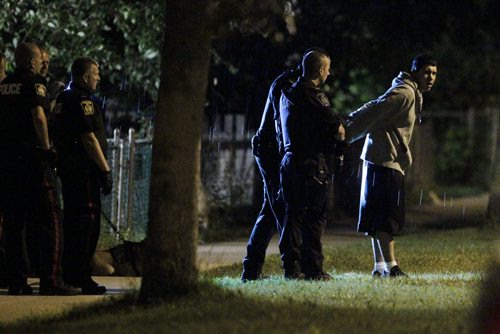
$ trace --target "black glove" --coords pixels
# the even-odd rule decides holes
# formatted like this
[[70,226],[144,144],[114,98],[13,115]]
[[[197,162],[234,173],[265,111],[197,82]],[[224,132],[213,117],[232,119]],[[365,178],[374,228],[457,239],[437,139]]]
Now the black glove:
[[260,157],[260,142],[259,137],[258,135],[254,135],[251,140],[252,152],[254,156],[259,157]]
[[106,172],[101,172],[100,178],[100,182],[102,194],[106,195],[110,194],[112,189],[113,183],[113,179],[111,171],[104,171]]

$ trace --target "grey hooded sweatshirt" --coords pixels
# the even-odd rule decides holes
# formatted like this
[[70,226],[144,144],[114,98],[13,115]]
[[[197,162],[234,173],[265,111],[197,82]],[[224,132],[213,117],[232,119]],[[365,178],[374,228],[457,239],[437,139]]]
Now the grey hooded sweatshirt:
[[422,103],[422,95],[414,78],[409,73],[401,72],[392,82],[392,86],[380,97],[367,103],[349,115],[346,130],[346,140],[350,143],[366,136],[365,142],[361,156],[362,160],[378,165],[398,170],[403,174],[413,161],[409,147],[416,118],[421,113]]

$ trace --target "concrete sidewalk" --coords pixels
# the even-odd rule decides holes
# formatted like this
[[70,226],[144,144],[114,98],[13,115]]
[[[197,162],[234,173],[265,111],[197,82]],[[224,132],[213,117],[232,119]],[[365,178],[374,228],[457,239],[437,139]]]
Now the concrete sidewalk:
[[[107,287],[108,291],[104,296],[38,296],[38,279],[30,279],[29,284],[35,289],[35,296],[9,296],[6,289],[0,289],[0,323],[5,323],[36,316],[46,316],[57,315],[69,310],[74,307],[102,301],[140,288],[141,278],[136,277],[97,276],[93,278],[96,282]],[[202,271],[217,267],[241,262],[246,253],[246,239],[237,241],[204,244],[198,247],[198,267]],[[352,232],[344,232],[328,231],[323,238],[325,247],[333,247],[342,245],[362,238],[359,234]],[[267,254],[279,254],[276,237],[271,242]]]
[[[35,290],[35,296],[8,296],[5,289],[0,289],[0,323],[6,323],[35,316],[47,316],[60,314],[76,306],[90,304],[111,298],[115,296],[139,289],[141,279],[136,277],[123,277],[107,276],[103,277],[93,277],[98,283],[108,288],[108,293],[103,296],[72,296],[68,297],[54,296],[37,296],[37,280],[29,280]],[[443,222],[473,221],[485,216],[487,201],[486,194],[472,198],[455,200],[449,199],[440,201],[436,199],[435,204],[419,205],[407,208],[407,221],[408,225],[425,226],[439,224],[444,227]],[[237,241],[203,244],[198,247],[198,267],[202,271],[212,268],[241,262],[246,253],[246,239]],[[356,218],[347,218],[340,222],[333,222],[328,226],[343,226],[343,230],[337,229],[327,230],[323,238],[324,247],[336,247],[365,238],[359,233],[354,232],[356,222]],[[276,237],[271,243],[267,254],[279,254]]]
[[[246,246],[247,240],[239,240],[237,241],[213,243],[198,246],[198,267],[201,271],[220,266],[228,265],[241,262],[246,253]],[[346,244],[363,238],[359,233],[354,232],[354,226],[352,231],[340,230],[327,230],[322,239],[324,247],[334,247]],[[275,236],[268,247],[267,255],[274,254],[279,254],[277,239]]]
[[138,289],[140,286],[140,278],[132,277],[112,277],[114,276],[104,277],[93,277],[98,283],[107,287],[108,291],[106,295],[100,296],[38,296],[38,279],[29,279],[28,282],[36,292],[33,296],[9,296],[6,289],[0,289],[0,308],[3,312],[0,312],[0,324],[6,323],[37,316],[46,316],[57,315],[69,310],[76,306],[89,304],[111,298],[114,296]]

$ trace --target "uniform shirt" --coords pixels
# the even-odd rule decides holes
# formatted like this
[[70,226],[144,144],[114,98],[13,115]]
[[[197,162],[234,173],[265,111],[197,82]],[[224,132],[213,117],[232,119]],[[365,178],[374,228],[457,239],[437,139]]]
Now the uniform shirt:
[[305,80],[301,77],[291,88],[283,91],[280,102],[280,112],[282,127],[282,132],[285,151],[294,153],[300,157],[307,158],[315,157],[318,153],[329,154],[333,153],[336,145],[335,135],[337,135],[339,126],[343,123],[340,118],[333,113],[330,102],[322,89],[313,85]]
[[279,75],[273,82],[269,90],[268,95],[259,128],[256,134],[258,135],[260,144],[268,148],[278,156],[278,148],[282,154],[284,150],[281,133],[281,122],[279,112],[279,106],[282,89],[290,88],[300,75],[300,70],[288,70]]
[[106,157],[107,147],[103,115],[98,105],[91,96],[90,92],[74,82],[71,82],[68,88],[58,95],[55,106],[53,110],[53,135],[56,146],[60,153],[60,159],[63,164],[68,161],[77,162],[85,162],[90,163],[90,159],[88,158],[80,139],[82,134],[89,133],[94,133],[100,145],[102,152]]
[[43,104],[42,106],[46,117],[49,117],[50,115],[50,102],[52,98],[51,98],[49,90],[49,86],[46,78],[40,75],[36,75],[36,80],[44,84],[46,88],[46,92],[45,96],[43,100]]
[[35,132],[31,110],[36,107],[40,107],[44,108],[46,105],[46,89],[45,80],[41,77],[36,75],[30,70],[17,68],[15,72],[4,79],[0,85],[0,147],[2,147],[2,152],[16,152],[29,151],[41,146],[41,144]]
[[390,88],[380,97],[367,103],[357,110],[349,115],[346,131],[346,141],[352,142],[366,135],[366,137],[361,159],[377,165],[398,170],[403,174],[413,161],[409,145],[411,139],[415,121],[421,111],[423,98],[417,83],[411,75],[405,72],[400,72],[398,76],[394,79]]

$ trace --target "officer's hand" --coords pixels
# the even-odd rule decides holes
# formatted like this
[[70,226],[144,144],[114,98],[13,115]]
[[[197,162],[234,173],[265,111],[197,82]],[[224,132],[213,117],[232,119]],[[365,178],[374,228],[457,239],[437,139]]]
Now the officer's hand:
[[111,171],[104,171],[106,172],[101,172],[101,190],[104,195],[107,195],[111,193],[113,183],[113,179]]
[[339,141],[344,141],[345,139],[345,129],[343,125],[340,125],[338,129],[338,133],[336,134],[335,139],[337,139]]

